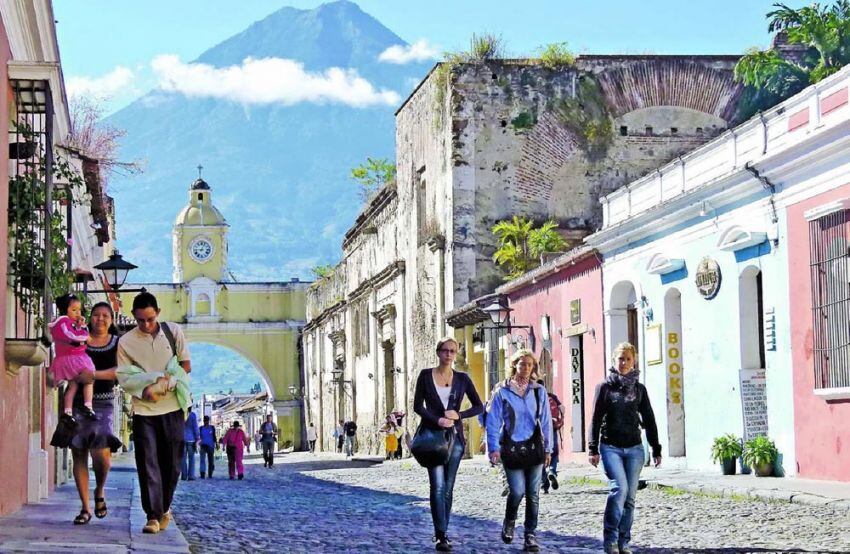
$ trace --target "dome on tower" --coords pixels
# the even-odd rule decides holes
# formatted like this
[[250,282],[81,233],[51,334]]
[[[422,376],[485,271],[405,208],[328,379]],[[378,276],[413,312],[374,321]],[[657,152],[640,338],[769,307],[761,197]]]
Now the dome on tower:
[[192,184],[190,188],[192,190],[210,190],[210,187],[207,182],[201,178],[197,178]]
[[180,226],[216,226],[227,225],[225,218],[217,208],[211,203],[211,188],[208,183],[200,177],[190,184],[189,193],[189,203],[180,212],[175,221],[175,225]]

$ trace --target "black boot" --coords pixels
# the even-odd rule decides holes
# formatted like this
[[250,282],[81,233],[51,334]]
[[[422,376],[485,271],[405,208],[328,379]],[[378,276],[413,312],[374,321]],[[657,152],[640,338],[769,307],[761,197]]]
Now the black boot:
[[439,535],[436,537],[436,541],[435,550],[442,552],[448,552],[452,550],[451,544],[448,539],[445,535]]
[[532,533],[530,533],[525,535],[524,547],[524,551],[529,552],[539,552],[540,548],[539,544],[536,539],[535,535]]
[[205,479],[206,475],[205,476],[205,472],[200,472],[200,477],[201,479]]
[[512,543],[514,536],[515,520],[510,520],[504,519],[501,537],[505,544],[509,544]]

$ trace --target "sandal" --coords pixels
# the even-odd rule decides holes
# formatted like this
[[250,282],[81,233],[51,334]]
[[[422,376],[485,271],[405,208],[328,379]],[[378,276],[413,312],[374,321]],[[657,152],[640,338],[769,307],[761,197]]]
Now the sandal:
[[79,514],[74,518],[73,523],[76,525],[84,525],[88,523],[91,519],[92,515],[87,511],[81,510]]
[[95,498],[95,504],[94,515],[100,519],[105,518],[108,514],[108,510],[107,505],[104,498]]

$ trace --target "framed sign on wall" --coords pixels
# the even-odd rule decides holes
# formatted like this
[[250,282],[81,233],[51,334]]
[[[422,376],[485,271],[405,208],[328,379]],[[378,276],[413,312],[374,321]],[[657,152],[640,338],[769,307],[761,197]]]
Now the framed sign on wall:
[[662,364],[663,360],[662,333],[662,324],[654,324],[656,325],[651,325],[646,328],[645,346],[646,348],[646,361],[648,365]]

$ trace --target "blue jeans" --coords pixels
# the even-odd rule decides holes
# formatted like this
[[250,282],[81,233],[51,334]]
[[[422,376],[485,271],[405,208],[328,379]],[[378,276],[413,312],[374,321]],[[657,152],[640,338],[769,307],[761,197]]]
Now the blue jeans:
[[449,523],[453,497],[453,490],[455,479],[463,453],[464,446],[456,436],[447,464],[428,469],[430,488],[430,507],[436,538],[445,537]]
[[524,527],[526,536],[535,532],[538,523],[539,503],[539,494],[544,464],[539,464],[526,469],[505,469],[509,489],[509,493],[507,497],[505,519],[509,521],[516,521],[520,503],[525,495],[526,503]]
[[195,463],[196,443],[188,441],[185,443],[181,461],[181,478],[184,479],[190,478],[195,479]]
[[552,452],[550,463],[548,467],[544,466],[542,470],[542,488],[546,491],[548,491],[550,484],[548,478],[549,474],[557,476],[557,467],[559,459],[559,442],[558,431],[553,429],[552,435],[553,441],[553,454]]
[[609,480],[609,493],[604,514],[603,542],[608,545],[628,546],[630,543],[635,501],[639,478],[644,462],[644,450],[642,444],[626,448],[615,447],[602,443],[599,448],[604,471]]

